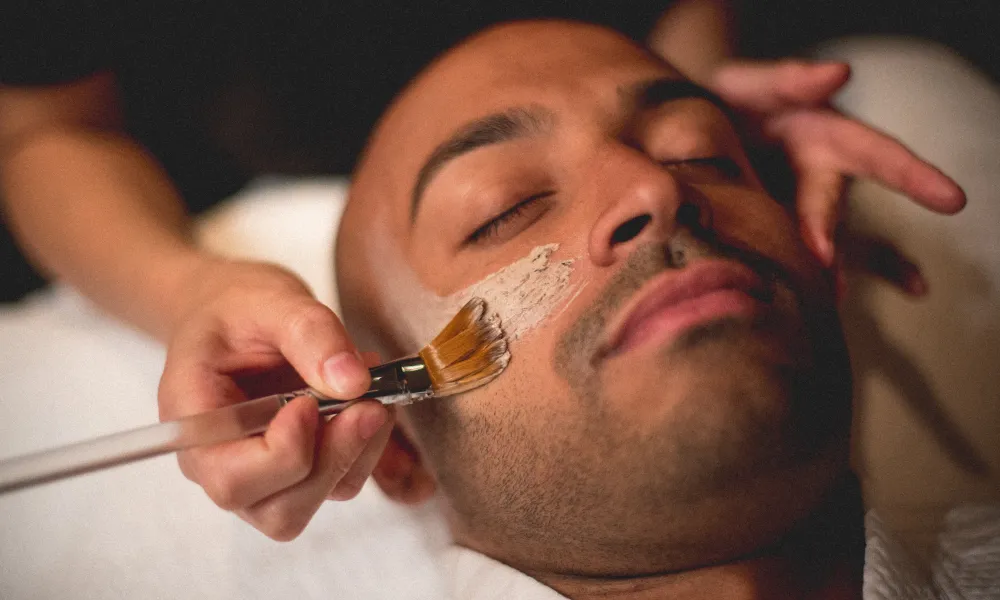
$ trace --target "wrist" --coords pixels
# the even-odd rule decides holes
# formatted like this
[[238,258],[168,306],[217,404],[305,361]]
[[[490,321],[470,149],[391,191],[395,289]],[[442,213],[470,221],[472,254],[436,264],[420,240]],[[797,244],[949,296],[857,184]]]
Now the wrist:
[[141,296],[137,304],[147,308],[142,313],[129,319],[162,342],[168,341],[194,303],[192,296],[197,294],[193,288],[194,283],[205,277],[211,277],[212,265],[216,263],[219,259],[193,247],[179,247],[168,250],[158,251],[145,262],[150,265],[138,279],[141,283],[138,292]]

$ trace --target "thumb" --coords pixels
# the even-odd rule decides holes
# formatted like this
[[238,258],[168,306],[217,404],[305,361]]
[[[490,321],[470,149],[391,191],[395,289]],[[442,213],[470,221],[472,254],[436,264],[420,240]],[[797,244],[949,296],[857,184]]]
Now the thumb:
[[357,350],[338,317],[326,306],[313,299],[294,299],[286,306],[275,312],[275,320],[270,324],[273,328],[273,337],[281,353],[308,385],[331,397],[342,399],[356,398],[370,386],[370,374]]
[[772,113],[791,108],[809,107],[827,104],[835,92],[842,88],[850,76],[849,64],[838,62],[810,62],[787,60],[776,62],[745,62],[729,64],[717,70],[710,85],[714,91],[737,110],[749,112]]

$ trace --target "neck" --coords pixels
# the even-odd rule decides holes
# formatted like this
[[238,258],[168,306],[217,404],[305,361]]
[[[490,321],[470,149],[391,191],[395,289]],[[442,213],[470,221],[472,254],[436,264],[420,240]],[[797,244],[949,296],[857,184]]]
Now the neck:
[[864,548],[863,511],[856,481],[853,477],[837,488],[812,515],[798,524],[780,541],[749,556],[724,563],[665,573],[631,577],[601,578],[532,573],[535,578],[573,600],[619,600],[727,598],[733,600],[755,600],[769,598],[823,600],[859,600],[861,595]]

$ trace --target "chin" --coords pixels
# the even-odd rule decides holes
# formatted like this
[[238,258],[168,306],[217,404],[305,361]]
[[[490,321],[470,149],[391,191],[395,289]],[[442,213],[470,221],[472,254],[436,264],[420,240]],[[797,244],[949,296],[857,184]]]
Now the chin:
[[602,379],[602,394],[607,410],[621,421],[631,421],[635,430],[650,443],[650,453],[659,453],[677,476],[675,490],[689,500],[719,492],[735,484],[782,471],[802,468],[834,448],[844,446],[850,430],[850,376],[838,369],[818,370],[812,353],[801,353],[774,334],[763,333],[745,322],[725,320],[691,330],[655,352],[639,353],[612,366]]

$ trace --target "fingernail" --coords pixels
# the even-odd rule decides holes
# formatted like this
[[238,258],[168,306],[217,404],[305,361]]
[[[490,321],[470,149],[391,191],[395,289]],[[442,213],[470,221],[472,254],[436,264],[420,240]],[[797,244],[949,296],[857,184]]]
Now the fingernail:
[[826,70],[827,72],[831,72],[835,70],[840,71],[850,66],[840,61],[821,61],[816,63],[815,63],[817,67]]
[[362,415],[359,420],[357,426],[359,436],[366,441],[370,440],[386,422],[386,412],[382,410],[375,411],[371,410]]
[[833,266],[836,260],[836,249],[834,243],[830,237],[825,237],[822,242],[822,247],[823,259],[826,266]]
[[326,360],[322,367],[324,381],[340,396],[347,398],[356,396],[364,391],[365,382],[368,376],[368,371],[354,352],[343,351]]
[[825,232],[814,237],[814,243],[818,257],[822,265],[828,268],[832,267],[835,261],[835,247],[830,233]]
[[960,188],[947,179],[941,179],[936,181],[933,188],[933,192],[939,201],[946,202],[956,202],[961,198],[962,192]]

